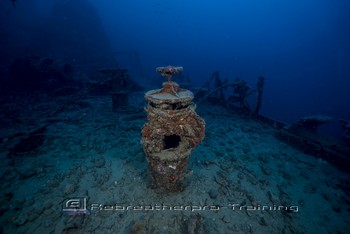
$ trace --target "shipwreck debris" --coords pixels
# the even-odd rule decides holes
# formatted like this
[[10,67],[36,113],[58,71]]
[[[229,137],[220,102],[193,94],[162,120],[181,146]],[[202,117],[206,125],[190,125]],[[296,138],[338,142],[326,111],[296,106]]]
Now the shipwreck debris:
[[67,86],[79,86],[79,84],[74,78],[74,70],[72,66],[68,63],[64,61],[60,60],[56,60],[48,57],[34,56],[29,56],[25,57],[21,57],[16,59],[10,64],[9,69],[9,79],[7,80],[5,85],[12,89],[16,91],[27,92],[39,91],[44,92],[50,92],[58,88],[61,88]]
[[331,121],[331,117],[320,115],[315,115],[313,116],[303,117],[292,124],[284,127],[279,130],[277,134],[277,137],[285,142],[302,150],[305,152],[332,163],[339,168],[347,171],[350,166],[350,146],[344,142],[330,136],[324,135],[317,132],[317,129],[320,125],[328,123]]
[[142,132],[142,143],[145,151],[150,172],[154,186],[169,191],[182,191],[184,188],[182,181],[184,180],[189,157],[193,149],[204,139],[205,127],[205,121],[195,113],[196,105],[192,102],[193,94],[189,90],[181,89],[177,83],[171,81],[172,75],[182,71],[182,67],[176,67],[168,66],[155,69],[164,76],[168,76],[168,81],[163,83],[162,89],[148,91],[145,95],[148,104],[146,108],[148,121],[143,127]]
[[130,90],[130,81],[127,69],[119,68],[110,68],[106,69],[100,69],[100,72],[110,77],[111,78],[110,82],[111,90],[112,101],[113,111],[117,111],[128,106],[128,97]]
[[322,115],[313,115],[315,116],[311,116],[303,117],[298,120],[289,126],[287,127],[289,131],[297,132],[304,131],[314,131],[316,132],[319,126],[331,122],[332,119],[330,117]]
[[265,82],[265,78],[263,76],[259,76],[256,88],[258,95],[257,94],[257,99],[255,108],[252,113],[252,115],[257,116],[258,116],[261,108],[262,102],[262,97],[263,89]]

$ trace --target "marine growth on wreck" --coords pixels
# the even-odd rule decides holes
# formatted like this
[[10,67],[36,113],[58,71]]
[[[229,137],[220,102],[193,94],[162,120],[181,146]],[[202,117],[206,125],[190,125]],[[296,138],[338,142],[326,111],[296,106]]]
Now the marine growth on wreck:
[[173,74],[176,74],[182,71],[182,67],[166,66],[168,67],[159,67],[155,70],[162,75],[168,77],[168,81],[163,83],[163,89],[151,90],[146,93],[145,97],[148,102],[146,109],[147,113],[147,123],[143,126],[142,133],[142,142],[146,156],[152,180],[154,186],[169,191],[182,191],[184,188],[183,181],[186,175],[186,171],[189,157],[193,149],[204,139],[205,129],[205,121],[195,113],[196,106],[192,101],[194,97],[191,91],[185,89],[181,89],[178,84],[171,80]]

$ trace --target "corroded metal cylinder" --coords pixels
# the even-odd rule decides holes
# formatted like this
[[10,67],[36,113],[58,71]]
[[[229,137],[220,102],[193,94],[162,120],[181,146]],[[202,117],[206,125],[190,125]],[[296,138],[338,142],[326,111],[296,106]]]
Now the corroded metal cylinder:
[[[148,104],[146,108],[148,121],[145,124],[142,130],[142,142],[146,156],[153,184],[156,187],[165,189],[167,191],[180,191],[184,190],[182,182],[185,176],[189,157],[193,149],[204,139],[205,127],[205,121],[195,113],[195,106],[192,102],[193,98],[193,94],[188,90],[179,88],[178,84],[171,81],[171,75],[175,73],[173,69],[171,72],[163,73],[169,78],[168,82],[163,83],[162,89],[148,91],[145,95]],[[175,67],[168,66],[162,69],[167,69]],[[162,73],[157,67],[157,71]]]

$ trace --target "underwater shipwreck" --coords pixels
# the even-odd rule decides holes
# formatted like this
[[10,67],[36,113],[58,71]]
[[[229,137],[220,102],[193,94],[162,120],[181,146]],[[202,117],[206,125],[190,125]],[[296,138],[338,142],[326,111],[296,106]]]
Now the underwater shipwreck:
[[[202,87],[193,87],[181,75],[184,68],[171,66],[157,67],[156,72],[167,79],[161,88],[146,90],[132,79],[125,68],[113,67],[98,70],[100,79],[82,83],[78,80],[73,81],[74,73],[69,64],[47,58],[29,57],[16,60],[11,66],[13,80],[19,80],[29,71],[36,72],[36,80],[26,81],[33,87],[45,87],[30,95],[25,92],[27,86],[15,87],[26,96],[10,96],[1,98],[2,132],[0,140],[2,150],[2,197],[1,214],[2,232],[43,232],[84,233],[96,230],[135,233],[222,233],[226,230],[242,233],[268,233],[272,232],[299,233],[325,229],[343,231],[350,225],[345,219],[350,211],[348,172],[350,164],[349,123],[344,120],[339,121],[344,130],[344,139],[338,139],[321,134],[317,130],[320,125],[332,121],[329,117],[317,115],[302,118],[289,125],[260,114],[265,78],[260,76],[253,90],[242,78],[230,82],[221,80],[217,70]],[[326,202],[323,213],[311,226],[305,217],[310,215]],[[323,226],[330,213],[341,218],[327,226]],[[254,93],[256,97],[254,108],[250,108],[246,99]],[[303,178],[305,182],[297,183],[298,178]],[[15,84],[7,83],[14,89]],[[51,84],[61,84],[59,88]]]
[[0,233],[121,233],[125,234],[284,233],[350,233],[350,115],[346,107],[350,100],[349,89],[350,36],[349,31],[349,1],[200,1],[146,1],[56,0],[0,0],[0,162]]

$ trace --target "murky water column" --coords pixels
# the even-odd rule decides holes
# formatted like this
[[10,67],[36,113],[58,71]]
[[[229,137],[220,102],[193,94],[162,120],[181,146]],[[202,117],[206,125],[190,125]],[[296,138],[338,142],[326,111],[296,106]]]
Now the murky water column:
[[204,139],[205,129],[205,121],[195,113],[195,105],[192,101],[194,96],[191,91],[179,88],[179,85],[171,80],[173,74],[182,72],[182,67],[167,66],[157,68],[156,71],[163,75],[168,77],[168,81],[163,83],[163,89],[151,90],[144,95],[148,103],[146,108],[148,121],[145,124],[142,130],[142,141],[154,187],[174,192],[183,190],[184,186],[182,182],[185,176],[189,157],[193,149]]

